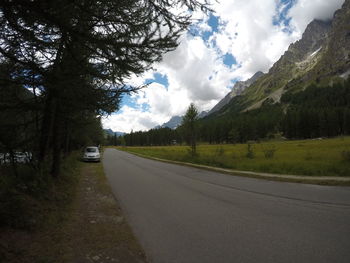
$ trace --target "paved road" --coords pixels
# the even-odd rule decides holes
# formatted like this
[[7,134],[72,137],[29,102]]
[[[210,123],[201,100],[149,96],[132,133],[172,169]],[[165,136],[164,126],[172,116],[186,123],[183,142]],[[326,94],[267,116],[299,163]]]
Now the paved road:
[[138,157],[112,149],[106,149],[104,156],[104,168],[113,190],[126,214],[128,220],[151,262],[168,263],[172,262],[181,263],[260,262],[277,263],[290,262],[296,263],[327,262],[350,262],[350,187],[332,187],[275,182],[227,175],[193,168],[159,162]]

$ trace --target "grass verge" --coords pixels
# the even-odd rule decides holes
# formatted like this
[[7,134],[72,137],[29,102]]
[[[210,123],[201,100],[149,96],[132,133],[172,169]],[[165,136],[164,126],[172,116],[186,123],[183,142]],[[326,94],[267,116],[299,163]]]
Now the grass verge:
[[122,150],[151,157],[175,161],[236,170],[267,173],[293,175],[310,176],[345,177],[350,176],[350,164],[346,153],[350,152],[350,137],[339,137],[341,138],[310,140],[288,141],[254,143],[248,144],[224,145],[198,145],[198,155],[193,157],[188,154],[188,147],[184,146],[142,147],[125,147],[119,148]]

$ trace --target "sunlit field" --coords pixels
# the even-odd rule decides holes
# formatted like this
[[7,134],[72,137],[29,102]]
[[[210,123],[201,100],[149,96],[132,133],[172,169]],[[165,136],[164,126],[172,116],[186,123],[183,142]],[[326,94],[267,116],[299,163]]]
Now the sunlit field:
[[193,163],[232,169],[283,174],[323,176],[350,176],[350,137],[341,137],[330,139],[321,139],[290,141],[275,141],[246,144],[224,145],[210,145],[202,144],[197,146],[197,156],[191,157],[188,146],[135,147],[118,147],[119,149],[133,153],[170,160]]

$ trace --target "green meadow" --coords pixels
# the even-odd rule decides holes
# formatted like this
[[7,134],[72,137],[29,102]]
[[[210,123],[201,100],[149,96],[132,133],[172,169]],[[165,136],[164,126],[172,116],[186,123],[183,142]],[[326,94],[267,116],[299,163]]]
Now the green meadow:
[[170,160],[239,170],[271,173],[301,175],[324,176],[350,176],[350,137],[337,137],[339,138],[286,141],[272,141],[256,143],[242,144],[226,144],[218,145],[200,144],[197,148],[197,155],[193,157],[190,153],[188,146],[160,146],[138,147],[117,147],[123,150],[132,153],[153,157]]

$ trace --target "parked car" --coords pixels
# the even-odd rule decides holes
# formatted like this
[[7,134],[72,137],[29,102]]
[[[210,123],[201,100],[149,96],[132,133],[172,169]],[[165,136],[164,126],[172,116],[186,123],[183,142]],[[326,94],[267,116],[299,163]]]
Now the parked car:
[[83,155],[83,160],[86,161],[92,161],[99,162],[100,160],[100,155],[99,148],[94,146],[89,146],[85,148]]
[[[13,161],[16,163],[27,163],[31,162],[32,158],[32,153],[30,152],[14,152],[13,155]],[[10,153],[0,153],[0,164],[6,164],[11,163],[11,157]]]

